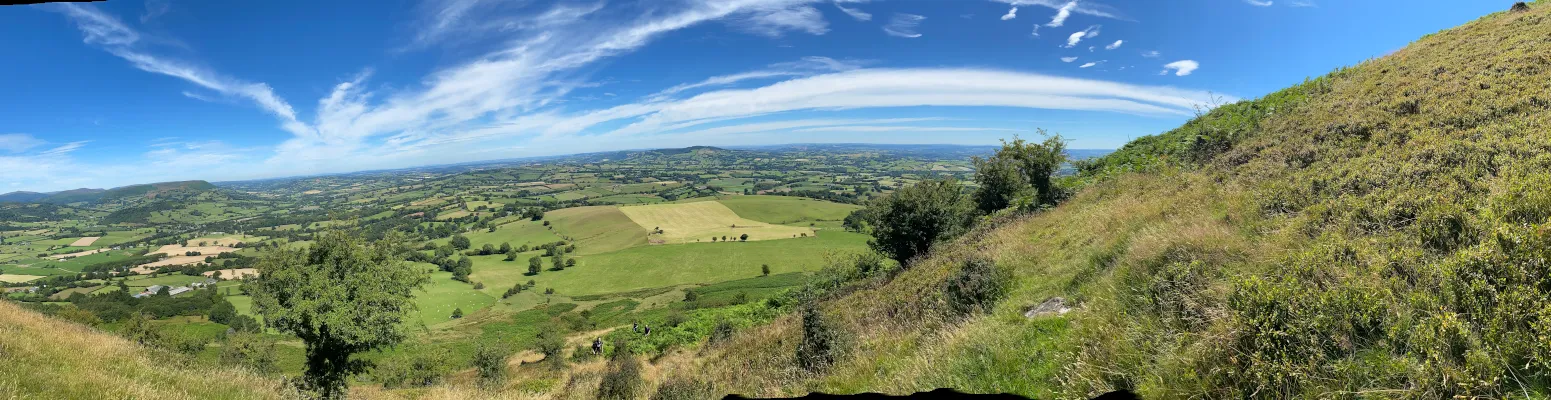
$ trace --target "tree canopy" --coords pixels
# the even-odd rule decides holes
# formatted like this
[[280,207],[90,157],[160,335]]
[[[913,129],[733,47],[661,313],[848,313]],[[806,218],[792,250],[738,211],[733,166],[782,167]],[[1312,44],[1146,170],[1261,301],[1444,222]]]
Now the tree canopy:
[[306,345],[306,362],[305,383],[324,398],[342,397],[348,376],[359,372],[368,365],[365,361],[352,359],[352,355],[397,344],[405,340],[409,333],[404,322],[410,311],[414,309],[413,292],[427,282],[428,278],[405,262],[401,236],[393,234],[382,240],[370,242],[342,231],[331,231],[319,235],[315,243],[304,249],[272,248],[262,255],[256,266],[260,275],[250,283],[254,310],[263,317],[268,326],[298,336]]

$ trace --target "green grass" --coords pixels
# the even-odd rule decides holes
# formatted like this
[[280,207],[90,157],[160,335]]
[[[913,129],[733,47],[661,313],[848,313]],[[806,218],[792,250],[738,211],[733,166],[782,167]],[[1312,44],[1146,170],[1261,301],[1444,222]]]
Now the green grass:
[[576,241],[578,248],[577,254],[583,255],[605,253],[646,244],[647,231],[639,226],[614,206],[593,206],[562,209],[546,213],[545,219],[550,221],[556,232],[569,237]]
[[741,217],[753,220],[778,224],[799,224],[816,221],[833,221],[842,220],[853,211],[862,208],[859,206],[791,196],[723,196],[716,200],[725,205]]
[[738,243],[703,243],[643,246],[615,252],[577,257],[578,266],[561,271],[545,271],[534,277],[538,289],[555,288],[558,294],[570,296],[577,295],[602,294],[677,285],[711,283],[759,276],[762,264],[769,264],[773,274],[816,270],[824,265],[826,255],[832,252],[855,252],[865,249],[866,236],[844,232],[823,232],[818,237]]
[[[495,303],[498,298],[473,289],[470,284],[454,280],[450,272],[438,271],[430,274],[431,282],[424,287],[425,291],[415,293],[415,303],[418,309],[418,320],[428,326],[434,326],[450,320],[452,312],[460,307],[466,315]],[[422,264],[422,268],[435,268],[427,264]]]
[[190,276],[179,274],[168,274],[153,278],[148,275],[132,277],[125,284],[132,288],[142,288],[155,285],[172,286],[183,286],[191,283],[205,280],[206,278],[202,276]]
[[[543,226],[540,221],[518,220],[517,221],[499,226],[496,232],[488,232],[486,229],[464,234],[471,242],[472,248],[479,249],[485,244],[490,244],[498,247],[502,243],[508,243],[513,247],[519,247],[525,245],[532,247],[547,243],[553,243],[562,239],[552,231]],[[448,243],[451,239],[450,237],[432,241],[438,246]]]

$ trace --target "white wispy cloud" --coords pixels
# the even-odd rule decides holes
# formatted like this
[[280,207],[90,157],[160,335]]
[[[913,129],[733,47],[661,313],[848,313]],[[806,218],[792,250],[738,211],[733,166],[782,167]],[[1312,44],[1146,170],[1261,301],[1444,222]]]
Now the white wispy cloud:
[[869,21],[872,19],[872,15],[857,8],[848,8],[842,5],[846,1],[836,1],[834,4],[839,10],[851,17],[859,21]]
[[1095,37],[1099,35],[1101,26],[1099,25],[1093,25],[1081,31],[1076,32],[1070,35],[1069,36],[1067,43],[1064,47],[1069,48],[1074,47],[1082,41],[1082,40]]
[[153,55],[140,49],[136,44],[141,35],[117,19],[91,5],[60,4],[55,8],[69,16],[83,33],[87,43],[100,45],[106,51],[127,61],[136,68],[144,71],[178,78],[225,95],[245,98],[280,118],[284,129],[298,135],[312,134],[312,129],[297,119],[294,111],[289,104],[274,94],[268,84],[247,82],[227,77],[190,64]]
[[1113,43],[1104,47],[1107,50],[1114,50],[1119,48],[1123,45],[1124,41],[1122,40],[1118,40]]
[[146,0],[144,4],[145,10],[140,17],[140,21],[143,23],[148,22],[168,12],[171,7],[171,0]]
[[1080,58],[1076,57],[1061,57],[1061,61],[1068,63],[1074,62]]
[[994,2],[1016,6],[1038,6],[1056,10],[1057,14],[1053,17],[1049,27],[1060,27],[1073,13],[1103,18],[1116,19],[1127,19],[1116,9],[1098,1],[1088,0],[990,0]]
[[1317,4],[1312,1],[1302,0],[1294,0],[1289,3],[1292,7],[1317,7]]
[[1208,94],[1171,88],[1137,86],[1109,82],[994,70],[964,69],[862,69],[790,80],[754,89],[725,90],[701,94],[684,100],[623,105],[579,115],[551,120],[547,134],[558,136],[576,133],[610,121],[635,121],[624,127],[611,131],[611,135],[636,135],[681,128],[710,121],[719,121],[797,111],[891,107],[941,106],[989,106],[1118,112],[1145,115],[1186,115],[1193,106],[1205,103]]
[[0,151],[4,151],[12,153],[19,153],[47,143],[28,134],[12,133],[10,134],[0,134]]
[[1254,6],[1261,7],[1268,7],[1273,5],[1273,1],[1265,0],[1245,0],[1246,3]]
[[1004,21],[1014,19],[1016,18],[1016,14],[1018,10],[1018,7],[1014,6],[1004,15],[1000,19]]
[[39,156],[57,156],[67,154],[84,147],[90,141],[75,141],[38,153]]
[[1041,26],[1042,25],[1036,24],[1035,23],[1032,30],[1031,35],[1035,37],[1040,37],[1039,30]]
[[658,92],[647,98],[660,100],[674,94],[695,89],[729,85],[749,80],[814,75],[820,73],[852,70],[860,68],[865,62],[853,60],[836,60],[831,58],[818,56],[810,56],[796,62],[788,62],[773,64],[767,69],[711,77],[699,82],[676,85]]
[[1157,58],[1161,56],[1161,52],[1154,50],[1150,51],[1146,51],[1141,53],[1142,56],[1146,58]]
[[1185,76],[1189,75],[1199,68],[1200,64],[1193,60],[1183,60],[1174,62],[1165,65],[1161,74],[1166,74],[1173,70],[1176,76]]
[[785,7],[773,7],[767,10],[751,13],[741,21],[731,25],[748,32],[769,37],[779,37],[788,31],[799,31],[815,35],[822,35],[828,32],[828,24],[819,11],[811,6],[787,6]]
[[1057,9],[1057,13],[1052,18],[1052,20],[1045,26],[1054,27],[1060,27],[1064,25],[1066,20],[1071,16],[1073,10],[1077,8],[1078,2],[1074,0],[1065,4],[1061,7]]
[[895,13],[888,24],[883,28],[884,32],[892,36],[907,38],[918,38],[923,36],[915,30],[926,17],[918,15],[901,13]]

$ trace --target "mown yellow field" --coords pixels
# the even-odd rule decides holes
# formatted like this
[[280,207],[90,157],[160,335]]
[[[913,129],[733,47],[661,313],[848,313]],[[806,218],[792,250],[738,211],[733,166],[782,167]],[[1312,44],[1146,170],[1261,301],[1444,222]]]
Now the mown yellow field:
[[43,278],[43,276],[22,275],[10,274],[0,274],[0,282],[15,283],[29,282],[30,281]]
[[734,241],[738,237],[747,233],[750,241],[759,240],[789,239],[803,235],[814,236],[814,231],[808,228],[772,224],[742,218],[720,202],[704,201],[691,203],[632,206],[620,207],[620,211],[637,224],[649,231],[660,228],[664,233],[652,235],[649,239],[654,243],[679,243],[710,242],[714,236],[719,240],[722,236]]
[[70,246],[75,247],[82,247],[89,246],[101,237],[82,237],[70,244]]

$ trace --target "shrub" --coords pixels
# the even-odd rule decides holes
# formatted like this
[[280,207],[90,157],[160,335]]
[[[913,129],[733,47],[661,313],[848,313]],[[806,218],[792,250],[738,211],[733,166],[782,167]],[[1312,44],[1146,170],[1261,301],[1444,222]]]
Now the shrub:
[[462,318],[464,314],[461,308],[454,308],[456,309],[452,312],[451,317],[455,319]]
[[472,363],[478,374],[480,385],[487,388],[499,385],[505,378],[506,361],[508,354],[502,347],[489,343],[480,343],[476,348],[473,356]]
[[247,333],[239,333],[228,337],[222,348],[219,359],[222,364],[240,366],[261,373],[273,373],[278,371],[276,363],[275,342],[258,335]]
[[630,346],[622,341],[615,344],[613,353],[610,358],[607,369],[599,385],[597,397],[601,399],[612,400],[622,400],[635,399],[645,382],[641,375],[641,367],[640,363],[629,350]]
[[684,302],[695,302],[698,298],[698,293],[693,290],[685,290]]
[[675,376],[662,383],[651,397],[651,400],[707,400],[716,398],[713,386],[708,382],[680,376]]
[[823,372],[837,360],[839,351],[839,332],[825,320],[816,306],[807,306],[802,311],[802,319],[803,337],[797,348],[797,363],[805,370],[812,372]]
[[986,258],[976,257],[964,261],[958,272],[945,284],[944,292],[951,308],[960,315],[967,315],[983,312],[989,312],[1006,293],[1012,278],[1011,274],[996,266],[994,262]]

